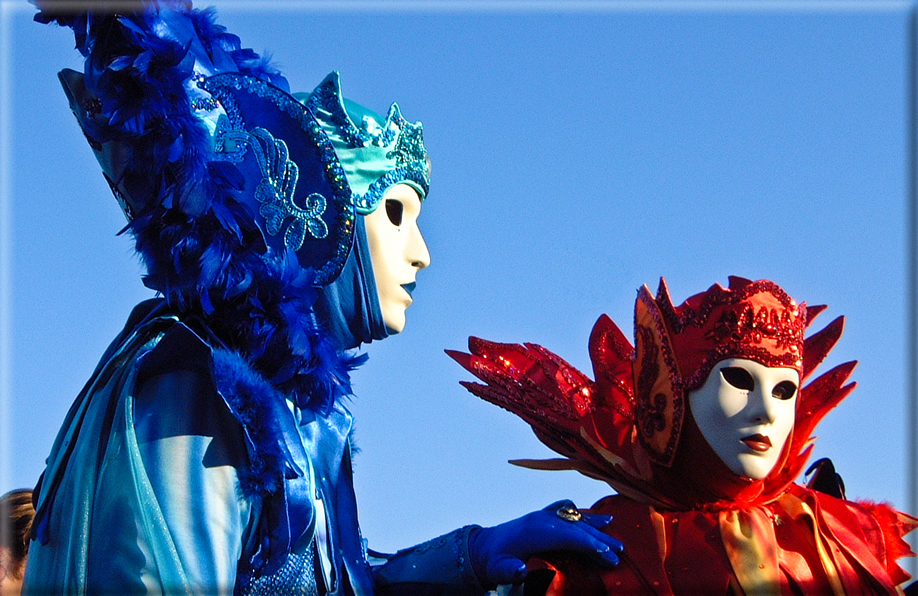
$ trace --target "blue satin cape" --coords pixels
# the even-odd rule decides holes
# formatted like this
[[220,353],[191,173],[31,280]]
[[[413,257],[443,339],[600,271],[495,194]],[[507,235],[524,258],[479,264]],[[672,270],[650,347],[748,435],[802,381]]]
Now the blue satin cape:
[[[372,594],[372,582],[358,526],[350,469],[352,415],[339,403],[326,415],[296,409],[251,370],[240,370],[225,351],[216,350],[156,300],[139,305],[121,335],[116,339],[67,415],[37,489],[37,512],[26,574],[24,594],[222,594],[267,593],[257,579],[272,576],[300,583],[283,587],[311,592],[316,580],[311,573],[291,573],[289,567],[312,557],[316,496],[326,503],[333,567],[331,589],[348,583],[343,593]],[[262,395],[261,402],[253,406],[247,393]]]

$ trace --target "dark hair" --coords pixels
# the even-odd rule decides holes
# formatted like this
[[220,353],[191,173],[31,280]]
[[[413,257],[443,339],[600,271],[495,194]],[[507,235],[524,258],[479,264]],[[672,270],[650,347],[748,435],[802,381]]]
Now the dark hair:
[[9,492],[0,497],[0,547],[10,549],[12,567],[6,571],[17,578],[21,578],[29,547],[29,537],[31,525],[35,512],[32,502],[32,491],[28,489],[18,489]]

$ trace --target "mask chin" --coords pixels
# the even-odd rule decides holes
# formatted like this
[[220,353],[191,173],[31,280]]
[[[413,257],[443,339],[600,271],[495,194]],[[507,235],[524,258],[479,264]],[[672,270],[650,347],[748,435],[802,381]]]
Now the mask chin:
[[673,463],[670,468],[658,467],[655,473],[664,484],[681,487],[676,491],[678,501],[687,508],[722,501],[748,501],[761,494],[765,484],[763,480],[756,480],[736,474],[730,469],[710,446],[698,427],[689,406],[686,412],[683,430]]

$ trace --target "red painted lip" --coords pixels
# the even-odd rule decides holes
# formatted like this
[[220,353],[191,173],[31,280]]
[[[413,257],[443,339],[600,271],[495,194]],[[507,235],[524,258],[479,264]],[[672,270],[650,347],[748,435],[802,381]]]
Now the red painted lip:
[[741,441],[754,451],[762,453],[766,452],[772,448],[772,444],[769,437],[760,434],[756,434],[743,438]]

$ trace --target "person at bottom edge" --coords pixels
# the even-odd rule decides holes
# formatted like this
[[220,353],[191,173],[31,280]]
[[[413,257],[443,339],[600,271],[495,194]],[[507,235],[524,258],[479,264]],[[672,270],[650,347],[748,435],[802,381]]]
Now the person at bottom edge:
[[385,118],[343,98],[337,73],[330,74],[311,94],[291,95],[285,78],[215,22],[213,12],[192,9],[189,2],[39,2],[38,20],[70,26],[86,62],[83,73],[67,70],[59,74],[72,109],[123,211],[146,269],[145,284],[162,295],[137,306],[67,414],[36,490],[37,509],[25,577],[25,594],[303,595],[342,594],[480,594],[498,584],[524,579],[524,560],[536,552],[562,548],[591,554],[599,564],[615,564],[621,543],[594,528],[610,521],[602,516],[574,526],[557,517],[558,504],[494,527],[469,526],[371,563],[359,529],[352,475],[353,419],[343,402],[350,393],[349,372],[362,361],[348,350],[401,331],[418,272],[431,261],[416,220],[429,190],[430,167],[420,123],[407,122],[394,104]]
[[810,595],[897,594],[909,576],[895,561],[913,554],[902,537],[918,525],[918,519],[883,504],[846,500],[842,483],[826,459],[806,487],[796,484],[812,448],[811,434],[819,420],[854,389],[847,380],[856,362],[843,363],[803,386],[841,336],[843,317],[804,340],[804,331],[825,307],[797,303],[775,283],[731,277],[728,289],[718,284],[674,307],[664,279],[655,298],[645,285],[638,293],[635,309],[635,347],[609,318],[602,315],[592,331],[589,346],[595,381],[541,346],[502,344],[470,338],[469,353],[447,352],[486,384],[463,383],[471,392],[522,417],[546,445],[564,457],[554,460],[513,462],[528,467],[550,470],[572,469],[609,484],[618,493],[600,500],[588,512],[568,511],[571,521],[589,513],[615,517],[604,531],[622,538],[628,547],[616,569],[601,568],[581,558],[561,553],[531,558],[526,594],[576,595],[625,594],[690,595]]
[[9,492],[0,497],[0,596],[20,596],[23,577],[28,555],[30,529],[35,512],[32,502],[32,491],[28,489],[18,489]]

